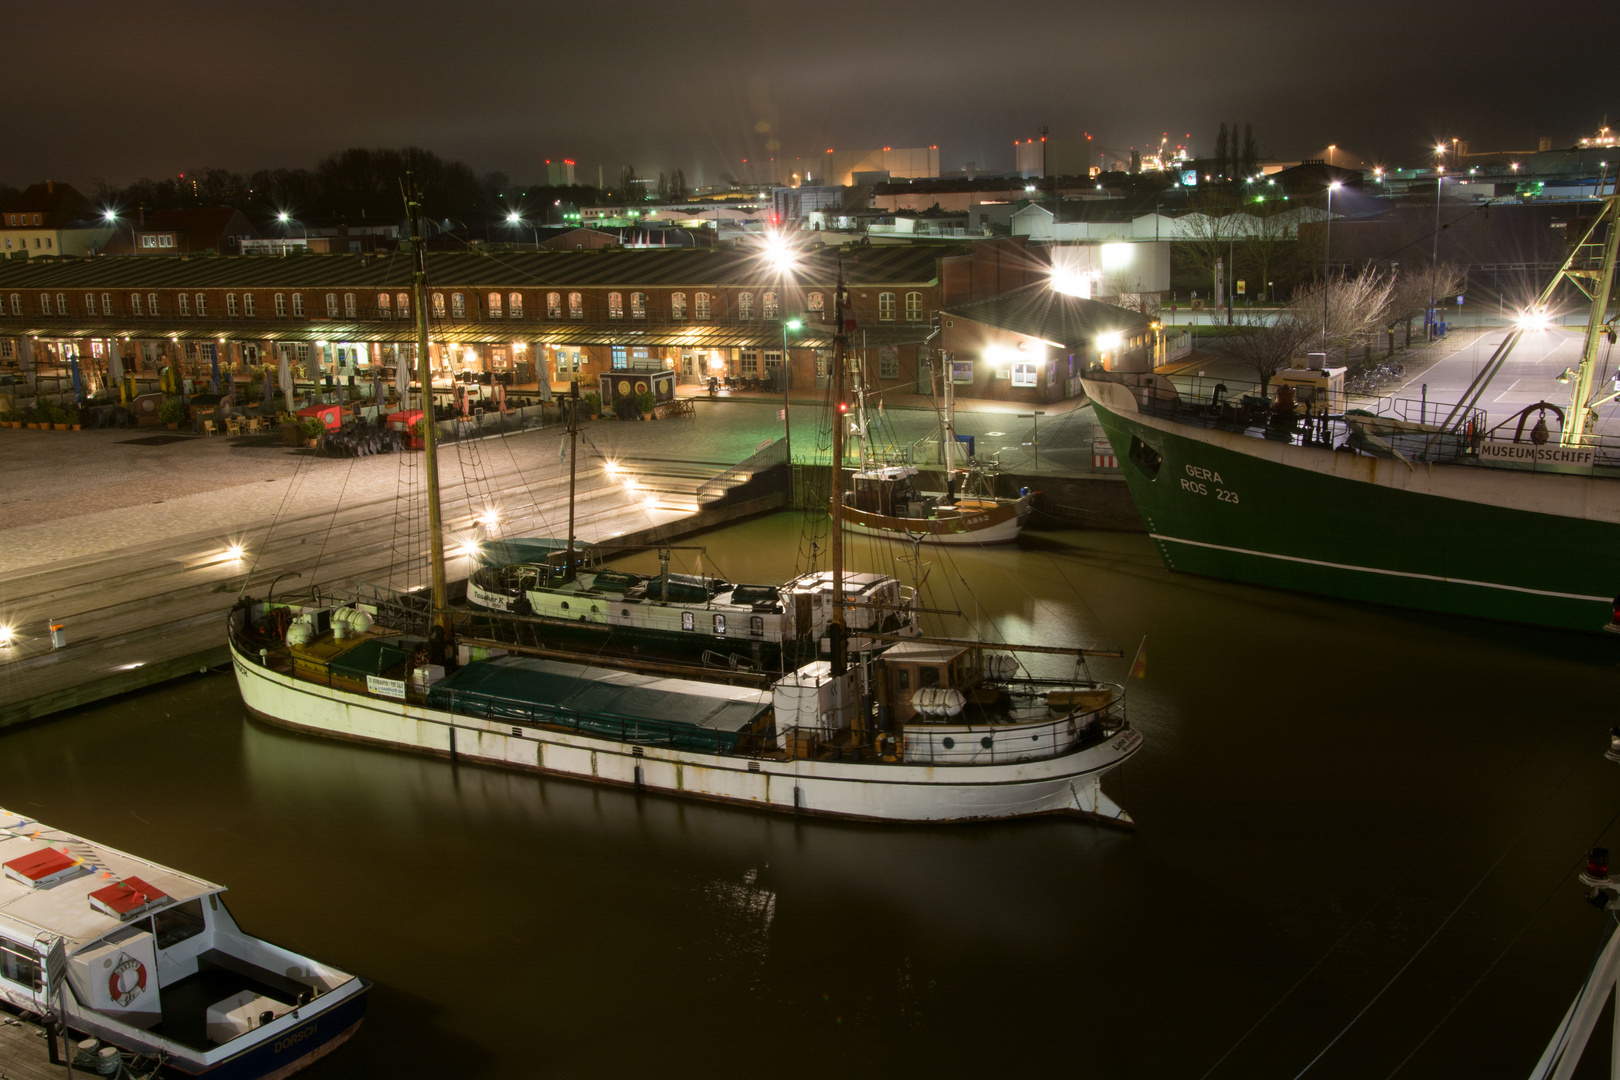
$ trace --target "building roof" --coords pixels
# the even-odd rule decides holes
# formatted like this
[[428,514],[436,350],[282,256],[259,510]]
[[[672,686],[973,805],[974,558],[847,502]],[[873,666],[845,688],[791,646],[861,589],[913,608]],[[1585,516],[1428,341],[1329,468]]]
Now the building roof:
[[991,299],[942,309],[941,315],[959,317],[1067,347],[1081,348],[1100,335],[1125,331],[1152,329],[1152,320],[1142,314],[1099,301],[1056,292],[1044,283],[1037,283]]
[[0,209],[0,213],[24,212],[48,215],[42,224],[56,228],[66,221],[84,218],[93,212],[88,200],[70,184],[54,181],[46,181],[28,186]]
[[[411,257],[404,251],[377,255],[221,256],[63,257],[0,261],[0,290],[188,288],[382,289],[401,290],[410,288]],[[431,252],[427,254],[429,288],[665,287],[771,286],[778,283],[781,275],[752,249],[723,248],[513,252]],[[961,242],[902,246],[850,246],[843,255],[846,280],[852,287],[935,283],[940,258],[969,254],[970,246]],[[837,275],[837,253],[821,249],[805,252],[793,280],[801,286],[832,287]]]

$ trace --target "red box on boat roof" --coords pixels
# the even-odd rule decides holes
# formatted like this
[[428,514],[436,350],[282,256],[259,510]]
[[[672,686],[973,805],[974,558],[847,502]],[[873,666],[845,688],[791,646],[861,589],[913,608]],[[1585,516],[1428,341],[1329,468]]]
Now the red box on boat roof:
[[91,908],[125,922],[168,900],[168,895],[137,877],[132,876],[89,893]]
[[45,888],[76,875],[85,868],[80,861],[57,849],[46,847],[3,863],[6,876],[35,888]]

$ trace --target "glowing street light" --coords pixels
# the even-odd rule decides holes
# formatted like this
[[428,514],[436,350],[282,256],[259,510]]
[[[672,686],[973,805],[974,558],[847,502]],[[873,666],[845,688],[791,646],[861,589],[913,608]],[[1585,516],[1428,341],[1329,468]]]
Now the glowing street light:
[[508,214],[505,219],[508,226],[517,226],[528,225],[531,229],[532,235],[536,250],[539,249],[538,235],[537,228],[533,223],[529,222],[518,211],[513,211]]

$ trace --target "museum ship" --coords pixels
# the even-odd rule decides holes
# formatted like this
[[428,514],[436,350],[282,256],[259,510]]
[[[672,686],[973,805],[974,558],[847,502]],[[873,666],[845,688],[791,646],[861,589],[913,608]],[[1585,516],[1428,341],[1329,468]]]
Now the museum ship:
[[[1581,631],[1615,629],[1620,593],[1620,441],[1592,431],[1597,408],[1616,396],[1598,394],[1600,345],[1616,340],[1611,304],[1620,231],[1620,199],[1609,193],[1575,240],[1565,263],[1455,404],[1393,401],[1376,414],[1333,405],[1331,393],[1293,403],[1228,397],[1224,386],[1148,373],[1094,374],[1083,382],[1098,420],[1122,459],[1122,469],[1152,541],[1171,570],[1382,604]],[[1566,281],[1591,300],[1580,368],[1566,373],[1572,391],[1567,407],[1541,401],[1494,423],[1478,403],[1517,342],[1546,324],[1555,289]],[[1309,384],[1312,370],[1291,373]]]

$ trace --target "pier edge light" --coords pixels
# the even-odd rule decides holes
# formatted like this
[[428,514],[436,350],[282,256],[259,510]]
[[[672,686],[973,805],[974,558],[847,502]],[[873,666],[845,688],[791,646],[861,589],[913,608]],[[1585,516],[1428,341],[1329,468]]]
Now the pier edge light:
[[10,647],[14,641],[14,632],[13,627],[9,624],[0,624],[0,648]]
[[239,543],[232,543],[226,549],[225,555],[228,560],[237,561],[241,560],[245,553],[245,549],[243,545]]

